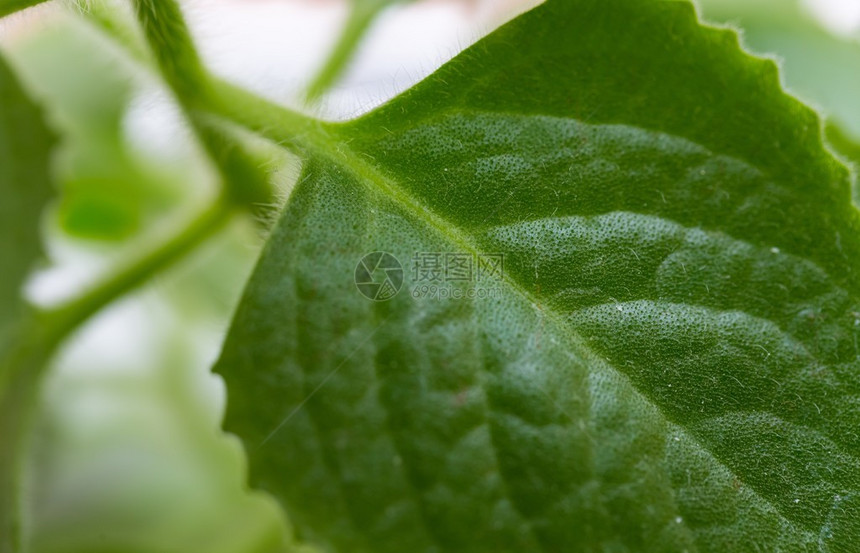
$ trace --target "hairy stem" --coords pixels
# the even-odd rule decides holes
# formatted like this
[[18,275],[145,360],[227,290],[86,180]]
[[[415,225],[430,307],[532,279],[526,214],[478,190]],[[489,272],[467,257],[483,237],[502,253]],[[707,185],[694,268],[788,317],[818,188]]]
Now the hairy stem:
[[[212,142],[217,144],[218,140],[210,141],[208,137],[201,135],[211,129],[211,116],[223,118],[252,131],[259,136],[269,139],[295,153],[300,153],[323,132],[326,122],[264,99],[253,93],[212,75],[206,77],[208,90],[203,102],[193,108],[185,107],[185,112],[204,147],[223,172],[217,152],[213,155]],[[120,47],[133,62],[152,69],[153,62],[147,48],[137,40],[134,32],[111,10],[95,5],[88,14],[88,19]],[[225,183],[229,186],[248,186],[244,182]]]
[[390,0],[358,0],[352,2],[349,16],[338,40],[324,64],[308,88],[305,96],[308,101],[316,100],[332,87],[339,79],[346,69],[361,41],[372,23],[382,10],[390,4]]
[[204,107],[210,112],[252,131],[289,149],[298,154],[304,153],[326,138],[328,123],[271,102],[241,88],[223,81],[214,81],[211,101]]
[[180,8],[174,0],[134,0],[135,13],[163,76],[175,93],[179,101],[187,108],[193,106],[205,96],[208,89],[208,76],[201,63]]

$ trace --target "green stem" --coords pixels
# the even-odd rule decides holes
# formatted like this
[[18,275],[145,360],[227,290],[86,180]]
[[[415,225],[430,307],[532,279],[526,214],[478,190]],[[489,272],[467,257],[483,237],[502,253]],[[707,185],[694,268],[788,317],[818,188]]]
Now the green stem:
[[58,343],[82,323],[116,299],[125,295],[139,286],[151,277],[183,257],[226,225],[235,210],[233,204],[221,196],[206,209],[198,214],[178,232],[128,265],[94,286],[87,292],[60,306],[41,312],[38,317],[48,329],[47,337],[50,342]]
[[207,111],[224,118],[299,154],[312,150],[322,141],[328,141],[328,123],[271,102],[241,88],[221,80],[212,80],[212,95],[209,102],[205,107]]
[[12,351],[5,351],[0,359],[0,375],[5,377],[0,385],[0,458],[0,553],[20,553],[23,549],[23,512],[21,482],[25,467],[25,453],[28,449],[29,430],[38,395],[39,383],[48,361],[53,354],[57,344],[40,343],[39,336],[30,335],[26,330],[19,334]]
[[[12,341],[15,345],[0,357],[0,496],[0,553],[18,553],[21,548],[20,474],[23,470],[31,417],[49,360],[59,345],[86,321],[106,306],[137,288],[151,277],[183,257],[223,227],[235,211],[267,197],[252,160],[223,134],[211,117],[225,117],[259,132],[268,127],[283,129],[275,135],[291,135],[277,140],[301,151],[325,138],[324,123],[276,106],[238,88],[213,78],[202,67],[176,3],[172,0],[135,0],[136,13],[161,73],[174,92],[206,149],[222,173],[222,186],[217,199],[174,234],[76,297],[58,306],[35,312]],[[151,58],[125,26],[105,12],[96,8],[95,21],[139,61],[152,62]],[[8,6],[29,4],[25,1],[0,0],[0,13]]]
[[134,0],[133,3],[138,21],[150,46],[150,51],[157,61],[162,75],[176,95],[178,100],[187,109],[203,99],[208,91],[208,75],[199,58],[186,23],[178,4],[173,0]]
[[234,209],[232,204],[220,198],[195,217],[176,234],[81,295],[60,306],[36,312],[8,343],[12,345],[0,358],[0,462],[0,553],[19,553],[22,546],[20,476],[24,469],[24,453],[27,449],[31,415],[37,401],[39,387],[51,357],[61,342],[90,317],[118,298],[125,295],[185,255],[224,226]]
[[[251,200],[258,199],[260,193],[237,196],[235,186],[227,186],[230,175],[225,174],[222,189],[216,200],[173,235],[77,297],[59,306],[32,313],[29,320],[8,343],[10,347],[0,357],[0,497],[0,553],[17,553],[22,547],[20,476],[23,472],[31,415],[37,401],[39,386],[44,376],[49,360],[60,343],[82,324],[104,307],[135,289],[154,275],[181,258],[223,227],[237,207],[237,197]],[[136,0],[137,13],[149,42],[155,46],[156,58],[163,73],[185,109],[190,112],[206,97],[208,77],[199,62],[176,4],[169,0]],[[217,155],[216,162],[231,170],[234,176],[251,174],[242,152],[237,153],[214,131],[207,131],[205,146]],[[30,3],[13,0],[6,0],[0,7],[0,13],[13,7],[26,7]]]
[[387,0],[354,0],[351,5],[351,10],[344,28],[338,40],[324,64],[308,88],[305,99],[310,102],[316,100],[332,87],[342,75],[352,58],[356,49],[374,20],[381,11],[391,2]]
[[[295,153],[305,151],[311,143],[317,142],[329,124],[323,121],[266,100],[249,91],[213,76],[206,76],[207,94],[202,104],[192,108],[186,107],[185,111],[198,133],[206,132],[205,125],[200,124],[207,116],[221,117],[291,150]],[[152,57],[133,31],[111,10],[96,5],[90,11],[87,19],[125,51],[132,61],[152,70]],[[200,136],[202,144],[208,149],[206,136]],[[220,156],[215,156],[216,163]]]

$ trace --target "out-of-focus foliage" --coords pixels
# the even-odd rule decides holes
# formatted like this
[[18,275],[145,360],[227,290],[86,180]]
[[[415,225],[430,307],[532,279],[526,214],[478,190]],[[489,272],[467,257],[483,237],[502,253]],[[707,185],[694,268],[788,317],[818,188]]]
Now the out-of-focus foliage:
[[[251,216],[228,227],[210,245],[131,302],[148,307],[144,320],[138,310],[114,316],[122,329],[115,338],[122,344],[151,344],[151,348],[103,358],[104,342],[85,331],[78,344],[55,360],[36,419],[36,438],[28,472],[31,497],[27,503],[30,551],[34,553],[189,551],[232,553],[281,551],[286,536],[282,517],[270,500],[248,495],[241,479],[244,462],[237,446],[218,433],[218,382],[208,375],[198,344],[227,320],[255,256],[261,233]],[[153,128],[135,129],[154,116],[175,130],[176,107],[165,109],[165,92],[149,74],[74,12],[53,14],[34,32],[13,43],[7,51],[31,93],[41,101],[60,136],[53,171],[60,194],[44,225],[58,250],[87,251],[86,255],[120,259],[187,212],[212,192],[212,177],[199,148],[185,132],[168,137],[138,136]],[[43,205],[34,213],[10,203],[4,189],[4,208],[28,223],[36,234]],[[265,144],[254,143],[262,165],[276,154]],[[8,257],[8,244],[24,246],[27,240],[3,236],[4,252]],[[28,147],[19,131],[15,145]]]
[[389,7],[415,0],[350,0],[350,12],[343,29],[338,40],[334,45],[326,61],[308,87],[307,94],[308,100],[315,100],[321,96],[336,83],[348,66],[355,54],[368,30],[380,14]]
[[0,243],[2,247],[0,254],[0,552],[7,553],[18,547],[21,540],[21,485],[16,475],[20,472],[28,427],[26,421],[31,410],[31,403],[47,352],[42,352],[39,337],[33,336],[32,311],[21,298],[26,276],[43,253],[40,232],[41,215],[53,193],[50,171],[50,157],[55,138],[45,121],[41,108],[28,96],[4,56],[0,55]]

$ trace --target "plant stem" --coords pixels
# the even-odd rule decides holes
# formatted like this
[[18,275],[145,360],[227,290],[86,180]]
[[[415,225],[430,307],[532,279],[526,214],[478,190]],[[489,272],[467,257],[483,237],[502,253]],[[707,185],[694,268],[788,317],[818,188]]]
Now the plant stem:
[[[193,219],[177,234],[79,297],[59,306],[38,314],[36,325],[42,328],[43,343],[57,344],[82,323],[105,306],[138,286],[148,278],[184,255],[223,226],[235,210],[249,207],[236,201],[237,191],[242,182],[227,182],[239,174],[250,171],[236,171],[236,165],[248,165],[236,155],[225,155],[223,141],[205,122],[208,113],[226,118],[263,135],[273,137],[281,144],[300,152],[325,139],[325,123],[316,119],[271,103],[229,83],[208,75],[201,66],[180,11],[173,0],[135,0],[138,15],[151,48],[155,50],[159,67],[176,94],[205,147],[222,174],[221,192],[217,200]],[[145,50],[135,43],[133,32],[112,16],[111,12],[94,7],[92,15],[100,28],[114,38],[133,58],[142,63],[148,62]],[[182,92],[195,83],[208,90],[190,103],[182,102]],[[157,52],[161,46],[184,62],[180,63],[164,53]],[[176,74],[184,67],[194,69],[188,74]],[[260,194],[250,194],[249,198],[259,199]],[[290,129],[289,134],[279,129]]]
[[[173,0],[135,0],[145,33],[153,48],[164,47],[185,61],[179,64],[163,54],[157,57],[162,72],[171,73],[166,79],[179,97],[189,84],[188,79],[198,83],[206,82],[207,94],[196,97],[195,106],[183,104],[197,132],[209,132],[201,122],[210,113],[233,121],[265,136],[273,137],[280,143],[300,152],[325,140],[325,122],[271,103],[227,82],[198,72],[198,60],[180,12]],[[235,165],[236,160],[219,153],[218,137],[204,135],[201,140],[222,172],[223,183],[217,199],[172,237],[81,295],[57,307],[39,312],[34,322],[44,346],[58,344],[81,324],[108,304],[132,290],[152,276],[183,256],[224,226],[234,212],[247,206],[236,202],[236,186],[243,184],[225,182],[238,171],[225,169],[225,165]],[[100,27],[114,38],[137,60],[143,62],[144,52],[132,41],[130,32],[123,32],[122,24],[104,12],[98,12],[96,19]],[[174,72],[186,67],[195,68],[192,75],[179,75]],[[289,134],[279,129],[290,129]]]
[[5,377],[0,385],[0,468],[0,553],[20,553],[24,539],[24,514],[22,498],[22,482],[32,414],[36,406],[39,385],[48,361],[55,351],[57,344],[39,344],[39,338],[23,332],[11,351],[4,351],[0,363],[0,375]]
[[202,101],[208,91],[208,75],[203,66],[195,48],[186,23],[178,4],[175,0],[133,0],[136,16],[145,37],[150,46],[150,50],[158,64],[162,75],[174,92],[178,100],[186,109]]
[[90,317],[115,300],[133,290],[153,276],[181,258],[224,226],[235,210],[234,205],[221,197],[186,224],[180,231],[83,294],[60,306],[32,313],[27,323],[21,326],[0,358],[0,479],[0,553],[16,553],[21,550],[22,537],[20,476],[23,469],[31,416],[37,402],[39,387],[51,357],[64,339]]
[[[297,153],[306,150],[308,145],[321,135],[329,123],[269,101],[251,92],[210,74],[206,79],[208,92],[201,105],[184,109],[204,146],[208,149],[206,137],[199,136],[201,131],[206,132],[205,125],[199,123],[208,116],[221,117],[249,130]],[[153,58],[131,29],[110,10],[95,5],[88,14],[88,20],[117,44],[129,57],[131,61],[148,69],[158,71],[153,66]],[[214,156],[216,163],[219,156]]]
[[181,230],[125,267],[91,288],[88,292],[57,307],[40,312],[39,318],[49,329],[47,335],[49,341],[58,343],[81,324],[111,302],[136,288],[155,274],[161,271],[183,257],[208,238],[224,227],[236,210],[232,203],[219,196],[213,203],[187,223]]
[[345,25],[338,40],[324,64],[308,88],[306,95],[306,101],[312,101],[317,99],[333,86],[342,75],[371,24],[378,14],[391,2],[387,0],[354,0],[351,4],[351,10]]
[[[10,341],[5,338],[0,356],[0,493],[0,553],[16,553],[22,546],[21,474],[24,469],[24,452],[28,449],[29,424],[38,398],[39,388],[51,357],[63,340],[98,311],[138,287],[152,276],[181,258],[223,227],[239,205],[234,183],[226,183],[232,176],[222,172],[224,181],[216,199],[171,236],[75,298],[59,306],[30,313],[27,322],[20,326]],[[199,62],[176,4],[170,1],[139,0],[135,3],[148,40],[154,43],[158,64],[185,109],[189,111],[206,95],[207,76]],[[238,176],[251,173],[241,152],[235,154],[213,130],[205,146],[219,157],[215,160]],[[14,7],[26,7],[29,3],[17,0],[0,0],[0,14]],[[247,198],[254,201],[258,195],[250,194]]]
[[222,117],[278,144],[298,154],[305,153],[321,142],[328,140],[327,123],[320,120],[271,102],[230,83],[215,79],[212,84],[212,96],[204,109],[214,114]]

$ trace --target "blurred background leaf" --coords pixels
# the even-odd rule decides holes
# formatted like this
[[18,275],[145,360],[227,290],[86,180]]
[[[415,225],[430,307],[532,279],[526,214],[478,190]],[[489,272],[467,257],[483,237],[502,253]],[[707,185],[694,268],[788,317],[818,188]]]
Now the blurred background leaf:
[[23,522],[21,517],[22,491],[20,475],[25,456],[30,417],[36,387],[46,355],[37,339],[35,347],[29,347],[28,330],[32,315],[29,308],[20,298],[27,277],[36,261],[43,256],[40,226],[42,212],[54,194],[50,163],[55,137],[45,121],[43,111],[27,94],[4,56],[0,55],[0,199],[0,323],[0,552],[16,551],[21,543]]
[[[261,231],[252,216],[237,220],[204,248],[148,286],[91,320],[55,360],[41,402],[35,443],[29,470],[30,550],[35,553],[164,552],[260,553],[292,550],[282,513],[271,500],[248,492],[244,484],[243,457],[237,444],[218,430],[222,391],[208,371],[211,361],[202,344],[217,344],[261,244]],[[198,145],[193,143],[159,82],[126,59],[74,12],[52,12],[32,31],[7,48],[29,89],[42,100],[61,136],[57,173],[60,196],[46,224],[53,267],[35,281],[54,281],[54,288],[71,289],[151,238],[152,233],[173,220],[181,219],[212,192],[215,180]],[[261,165],[280,155],[269,145],[254,144]],[[89,267],[82,276],[64,264],[70,258]]]
[[134,73],[105,42],[70,17],[51,23],[51,30],[33,35],[16,46],[14,56],[33,89],[44,99],[64,137],[64,147],[58,175],[62,196],[56,212],[62,230],[73,236],[97,240],[120,240],[129,238],[150,224],[179,200],[182,189],[171,185],[181,176],[177,166],[172,174],[130,147],[124,131],[124,118],[136,87]]

